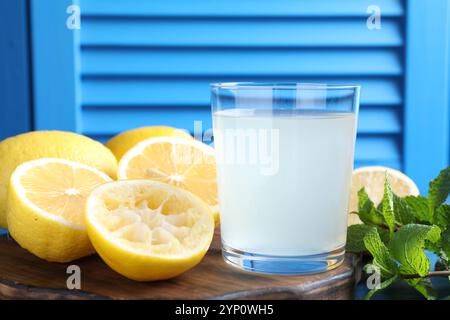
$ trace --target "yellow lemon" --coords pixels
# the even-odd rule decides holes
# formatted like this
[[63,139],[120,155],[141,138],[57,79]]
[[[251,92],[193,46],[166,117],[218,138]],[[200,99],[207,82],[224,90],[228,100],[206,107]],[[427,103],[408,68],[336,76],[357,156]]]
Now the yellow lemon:
[[92,191],[86,203],[86,221],[88,233],[94,247],[103,260],[115,271],[133,280],[144,281],[160,280],[174,277],[188,270],[198,264],[207,251],[212,240],[214,229],[214,218],[208,206],[198,198],[192,194],[183,190],[161,182],[146,180],[125,180],[103,184]]
[[151,138],[143,141],[128,151],[119,162],[118,179],[147,179],[165,182],[191,192],[199,197],[208,204],[215,215],[216,223],[219,219],[216,174],[216,165],[214,149],[207,145],[198,141],[171,137],[161,137],[157,138]]
[[[387,171],[392,191],[397,195],[401,197],[412,195],[419,195],[419,190],[415,183],[408,176],[397,170],[391,168],[380,166],[369,166],[359,168],[353,171],[351,193],[349,207],[349,212],[353,212],[358,211],[358,191],[364,187],[369,197],[374,203],[376,206],[383,200],[385,177]],[[350,214],[348,223],[349,225],[362,223],[356,214]]]
[[151,138],[164,136],[169,137],[176,137],[188,139],[193,139],[193,137],[189,134],[183,130],[175,128],[163,126],[151,126],[147,127],[138,128],[126,131],[115,136],[109,140],[105,145],[113,152],[117,159],[118,162],[126,152],[140,142],[146,139]]
[[17,167],[12,176],[9,188],[7,206],[7,219],[11,236],[24,248],[42,259],[58,262],[67,262],[93,253],[93,249],[88,238],[84,221],[84,209],[86,198],[93,188],[103,183],[111,181],[110,177],[97,169],[78,163],[61,159],[44,158],[27,162]]
[[110,177],[115,178],[117,169],[117,162],[111,151],[100,143],[89,138],[78,134],[68,132],[56,131],[35,131],[12,137],[0,142],[0,162],[1,166],[0,175],[0,227],[6,228],[6,205],[7,190],[10,177],[17,166],[24,162],[46,157],[53,158],[61,158],[82,163],[95,168],[108,174]]

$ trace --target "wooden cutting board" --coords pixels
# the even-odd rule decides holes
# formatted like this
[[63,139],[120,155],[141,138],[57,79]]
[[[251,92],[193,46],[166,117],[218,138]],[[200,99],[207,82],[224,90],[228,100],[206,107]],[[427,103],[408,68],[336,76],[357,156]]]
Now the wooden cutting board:
[[271,276],[251,274],[232,267],[223,262],[220,251],[220,235],[216,232],[214,240],[208,253],[198,266],[174,279],[156,282],[137,282],[129,280],[114,272],[95,255],[72,262],[81,268],[81,290],[68,290],[66,285],[67,277],[67,268],[70,264],[49,263],[34,256],[22,248],[10,238],[6,236],[0,236],[0,299],[352,299],[355,285],[359,280],[361,268],[360,257],[347,253],[344,263],[335,270],[319,274],[306,276]]

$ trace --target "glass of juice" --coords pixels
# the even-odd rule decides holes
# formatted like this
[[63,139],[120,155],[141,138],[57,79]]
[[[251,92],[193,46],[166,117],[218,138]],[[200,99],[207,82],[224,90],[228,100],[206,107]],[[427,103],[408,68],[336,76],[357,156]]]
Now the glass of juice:
[[217,160],[218,187],[220,206],[220,222],[223,258],[229,264],[248,271],[273,274],[306,274],[326,271],[338,267],[344,260],[348,209],[359,103],[360,86],[293,83],[216,83],[211,85],[211,95],[214,138]]

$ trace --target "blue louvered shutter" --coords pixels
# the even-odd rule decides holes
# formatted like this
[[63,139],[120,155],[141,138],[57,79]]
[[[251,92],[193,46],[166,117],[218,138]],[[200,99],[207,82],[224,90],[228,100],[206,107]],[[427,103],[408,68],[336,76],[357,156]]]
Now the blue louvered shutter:
[[[221,81],[288,81],[356,83],[362,85],[361,105],[356,153],[356,166],[378,164],[402,168],[403,71],[404,39],[402,24],[404,9],[401,0],[278,0],[241,1],[233,0],[113,0],[79,0],[82,11],[82,25],[79,42],[81,114],[79,127],[83,133],[103,141],[118,132],[135,127],[160,124],[180,127],[192,131],[194,120],[202,120],[204,131],[212,126],[209,102],[209,83]],[[366,27],[367,7],[374,4],[382,9],[382,29],[370,30]]]

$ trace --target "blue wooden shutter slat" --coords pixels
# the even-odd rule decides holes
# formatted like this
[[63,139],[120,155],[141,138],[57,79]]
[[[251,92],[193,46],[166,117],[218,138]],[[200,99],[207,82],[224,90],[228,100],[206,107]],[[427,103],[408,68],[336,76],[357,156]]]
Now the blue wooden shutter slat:
[[407,27],[408,33],[407,60],[406,66],[408,74],[406,81],[405,146],[405,170],[417,183],[421,192],[425,193],[428,189],[428,182],[433,178],[445,167],[449,165],[450,139],[449,117],[450,109],[450,2],[446,0],[435,0],[431,7],[429,2],[417,0],[410,0],[408,4],[408,22]]
[[264,48],[250,49],[202,48],[198,49],[172,48],[84,48],[82,52],[82,75],[107,75],[148,76],[152,75],[193,76],[197,75],[220,76],[261,76],[265,75],[284,76],[329,76],[344,75],[353,76],[357,75],[390,76],[402,75],[401,54],[395,49],[379,49],[375,50],[365,49],[302,49]]
[[281,1],[267,0],[250,1],[232,0],[212,0],[208,1],[200,0],[173,0],[169,2],[165,0],[114,0],[113,4],[111,0],[82,0],[83,14],[93,16],[162,17],[229,17],[264,17],[268,16],[289,17],[366,17],[366,8],[371,5],[379,5],[383,10],[383,17],[401,17],[404,11],[401,0],[341,0],[337,1],[323,0],[285,0]]
[[[148,125],[149,121],[152,123],[176,126],[185,128],[192,125],[194,120],[201,120],[205,129],[211,128],[211,116],[209,107],[182,107],[172,106],[145,108],[147,107],[135,107],[124,106],[115,108],[99,107],[85,107],[83,113],[83,128],[85,133],[92,135],[112,135],[131,128]],[[402,131],[401,127],[400,118],[395,110],[388,108],[363,108],[360,112],[358,133],[363,134],[379,135],[386,134],[401,134]]]
[[[209,96],[204,93],[210,82],[224,81],[224,78],[213,78],[185,77],[181,78],[167,77],[153,77],[137,78],[108,76],[99,78],[85,77],[82,84],[83,100],[84,105],[113,107],[130,106],[202,106],[209,107],[210,103]],[[361,85],[364,91],[361,97],[361,104],[365,106],[395,106],[399,107],[402,103],[402,96],[399,89],[401,87],[397,79],[383,78],[378,79],[362,78],[321,78],[320,81],[327,83],[357,83]],[[316,82],[318,78],[292,78],[284,77],[280,78],[274,77],[269,78],[260,77],[256,79],[263,82],[272,81],[284,82],[293,81]],[[241,76],[239,80],[246,81],[256,80],[254,78],[245,78]]]
[[31,13],[32,41],[33,45],[32,52],[33,63],[34,125],[34,129],[41,130],[55,129],[81,132],[80,116],[81,108],[80,102],[79,63],[79,53],[78,31],[69,30],[66,26],[66,20],[68,16],[66,12],[68,6],[75,2],[72,0],[31,0]]
[[[340,47],[344,46],[353,47],[398,47],[403,45],[402,30],[396,19],[390,18],[383,19],[383,27],[375,33],[367,28],[361,27],[362,22],[360,18],[341,19],[337,18],[259,18],[245,19],[241,18],[203,19],[194,18],[184,19],[171,18],[133,19],[120,17],[106,18],[96,18],[86,17],[83,21],[83,32],[80,44],[84,47],[118,46],[123,47],[156,47],[160,46],[189,47],[219,46],[262,47]],[[180,38],[180,29],[184,34]]]
[[[403,99],[402,85],[404,81],[403,57],[404,39],[402,25],[404,10],[401,0],[348,0],[344,1],[308,0],[259,1],[257,6],[250,2],[217,0],[170,1],[116,0],[113,5],[107,0],[81,0],[83,22],[80,38],[82,112],[81,121],[84,133],[103,141],[123,130],[146,125],[172,125],[192,131],[194,121],[201,120],[204,130],[210,129],[209,83],[220,81],[285,81],[357,83],[362,85],[361,106],[355,166],[381,164],[402,169]],[[381,30],[369,30],[366,26],[368,5],[378,5],[382,9],[383,25]]]
[[31,104],[30,87],[31,83],[30,78],[29,54],[28,27],[28,12],[27,1],[23,0],[17,0],[15,1],[0,1],[0,38],[3,42],[0,46],[0,95],[1,99],[0,108],[0,141],[10,136],[25,132],[31,130]]

